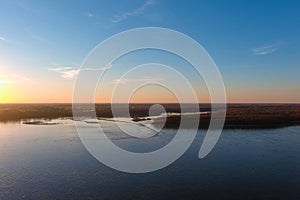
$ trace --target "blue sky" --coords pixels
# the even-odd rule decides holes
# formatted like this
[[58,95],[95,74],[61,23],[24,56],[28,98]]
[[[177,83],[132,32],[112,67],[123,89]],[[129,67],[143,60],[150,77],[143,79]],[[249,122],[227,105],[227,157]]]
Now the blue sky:
[[[207,1],[140,0],[136,1],[123,0],[115,1],[73,1],[7,0],[0,0],[0,84],[6,86],[6,101],[19,102],[61,102],[70,101],[72,94],[73,76],[84,59],[93,48],[102,41],[114,34],[133,28],[149,26],[155,26],[173,29],[181,32],[193,38],[205,48],[214,60],[222,74],[230,102],[300,102],[299,88],[300,82],[300,20],[300,1],[240,1],[236,0],[228,1]],[[36,85],[54,89],[44,96],[42,88],[37,88],[34,95],[30,89]],[[18,93],[20,97],[16,97]]]

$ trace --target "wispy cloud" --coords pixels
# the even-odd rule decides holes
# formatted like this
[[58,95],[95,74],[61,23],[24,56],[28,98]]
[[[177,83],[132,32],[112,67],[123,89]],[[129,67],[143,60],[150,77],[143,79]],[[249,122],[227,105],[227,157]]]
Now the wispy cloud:
[[78,74],[80,70],[78,69],[77,69],[70,67],[58,67],[56,68],[48,68],[49,71],[52,71],[60,73],[61,77],[68,80],[72,79]]
[[49,71],[53,71],[59,73],[62,78],[67,80],[71,80],[76,77],[79,73],[81,71],[102,71],[110,69],[112,66],[112,64],[108,64],[106,67],[94,68],[82,68],[66,67],[61,67],[55,64],[52,64],[57,67],[52,68],[48,68]]
[[8,38],[4,36],[0,36],[0,42],[7,43],[11,43],[9,44],[14,43],[13,41]]
[[129,79],[125,78],[117,79],[113,80],[113,83],[116,84],[122,84],[124,85],[130,82],[134,82],[137,83],[135,82],[144,83],[150,82],[155,83],[160,82],[164,80],[164,78],[158,77],[142,77],[144,78],[134,79]]
[[14,77],[16,80],[21,81],[31,81],[32,79],[26,76],[22,75],[15,74]]
[[121,79],[117,79],[113,80],[113,83],[116,84],[127,84],[129,81],[129,79],[123,78]]
[[280,45],[279,43],[275,43],[273,44],[265,45],[263,46],[251,49],[252,53],[255,55],[261,56],[270,54],[277,51],[278,49],[279,51]]
[[27,77],[27,76],[16,74],[4,74],[6,75],[1,75],[0,78],[0,84],[10,84],[18,82],[31,81],[31,78]]
[[32,39],[37,41],[40,42],[48,44],[51,44],[52,42],[42,36],[31,30],[31,28],[27,27],[25,28],[24,29],[25,33]]
[[6,38],[2,37],[1,35],[0,38],[1,41],[6,41]]
[[84,14],[88,17],[94,17],[96,15],[92,14],[94,13],[88,12]]
[[155,3],[155,1],[153,0],[147,0],[147,1],[143,3],[144,4],[139,7],[131,11],[127,12],[125,12],[119,15],[115,15],[112,20],[113,23],[118,23],[127,19],[127,18],[141,15],[147,8]]

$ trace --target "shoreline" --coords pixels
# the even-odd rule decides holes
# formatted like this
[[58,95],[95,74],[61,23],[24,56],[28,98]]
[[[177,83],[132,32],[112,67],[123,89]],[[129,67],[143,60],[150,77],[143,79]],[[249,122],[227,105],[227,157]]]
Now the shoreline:
[[[224,129],[265,129],[280,128],[290,126],[300,126],[300,104],[228,104]],[[0,122],[19,122],[23,120],[34,119],[42,119],[49,120],[61,118],[73,118],[72,111],[72,104],[9,104],[0,104]],[[120,104],[118,106],[119,115],[114,117],[131,117],[133,122],[145,120],[149,120],[148,111],[153,104],[130,104],[129,109],[130,116],[127,116],[126,112],[128,109],[126,105]],[[167,113],[175,113],[175,115],[166,116],[166,123],[164,124],[164,128],[171,129],[176,129],[179,127],[181,118],[183,117],[188,118],[192,123],[194,118],[200,115],[180,115],[180,106],[177,104],[161,104],[164,106]],[[201,111],[200,118],[199,129],[207,129],[210,121],[210,104],[199,104],[200,110]],[[104,118],[113,118],[110,104],[96,104],[95,110],[99,119]],[[153,125],[161,126],[163,120],[158,117],[158,118],[153,119]],[[186,104],[188,110],[190,104]],[[189,124],[187,126],[183,128],[189,128]],[[87,103],[85,106],[90,107]]]

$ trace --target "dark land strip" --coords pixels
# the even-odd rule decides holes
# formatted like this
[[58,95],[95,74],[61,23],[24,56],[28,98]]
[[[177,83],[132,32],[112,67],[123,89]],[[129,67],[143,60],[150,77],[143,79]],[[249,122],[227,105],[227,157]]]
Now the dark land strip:
[[[224,128],[227,129],[257,129],[278,128],[290,126],[300,126],[300,104],[228,104],[227,107],[226,118]],[[18,122],[22,120],[35,119],[44,119],[48,120],[60,118],[73,118],[72,109],[72,104],[0,104],[0,122]],[[117,116],[113,116],[110,104],[96,104],[95,109],[98,118],[125,117],[129,117],[127,113],[129,107],[130,118],[131,116],[134,121],[147,120],[149,108],[154,104],[130,104],[128,108],[125,104],[118,104],[114,105],[118,112]],[[199,129],[206,129],[209,125],[211,114],[210,115],[211,108],[210,104],[199,104],[200,110],[202,112],[208,112],[200,115]],[[182,117],[184,117],[193,122],[196,115],[181,116],[171,115],[166,118],[165,128],[178,128]],[[168,113],[181,113],[180,105],[176,104],[162,104]],[[85,113],[87,117],[91,111],[91,104],[82,104],[82,109]],[[164,121],[159,118],[154,120],[153,124],[158,125]],[[193,110],[192,105],[188,104],[185,104],[185,112],[191,105],[191,110]],[[183,128],[189,128],[188,126]]]

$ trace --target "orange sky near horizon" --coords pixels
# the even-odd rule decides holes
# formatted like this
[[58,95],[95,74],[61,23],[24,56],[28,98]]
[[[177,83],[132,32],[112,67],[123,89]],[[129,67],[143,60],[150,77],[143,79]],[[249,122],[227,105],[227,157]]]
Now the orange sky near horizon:
[[[271,3],[267,1],[249,2],[237,1],[233,4],[223,1],[196,1],[184,2],[148,0],[145,1],[121,2],[106,1],[80,2],[70,5],[70,2],[54,1],[25,1],[21,5],[19,1],[1,1],[0,16],[0,103],[72,103],[73,93],[73,86],[77,77],[81,74],[89,74],[84,80],[88,82],[94,82],[89,78],[95,76],[98,80],[98,73],[105,72],[104,83],[105,88],[94,96],[97,103],[111,103],[111,89],[114,82],[120,80],[124,74],[123,87],[127,84],[142,84],[150,80],[157,83],[168,84],[175,87],[182,92],[186,92],[186,86],[179,82],[181,74],[196,91],[199,103],[211,102],[201,76],[189,60],[169,50],[174,44],[174,49],[180,49],[192,57],[198,59],[209,58],[217,68],[221,75],[225,85],[228,103],[300,103],[300,94],[299,90],[300,80],[300,22],[299,1],[275,1]],[[175,98],[166,91],[148,89],[143,90],[131,97],[131,101],[139,103],[162,102],[177,102]],[[172,38],[159,32],[151,37],[147,34],[134,34],[131,40],[124,41],[117,39],[112,46],[108,41],[123,32],[136,28],[148,31],[146,27],[169,29],[178,32],[181,36]],[[143,46],[148,39],[155,41],[168,48],[135,48],[123,55],[113,55],[126,46],[130,47],[134,44]],[[181,41],[182,36],[186,36],[203,47],[204,52],[199,52],[183,48],[186,40]],[[173,69],[175,73],[152,66],[131,71],[135,67],[149,63],[153,65],[160,63]],[[90,103],[83,91],[80,95],[82,102]],[[102,51],[94,51],[100,44],[107,44]],[[115,60],[105,60],[115,56]],[[208,66],[203,62],[203,69]],[[84,82],[80,87],[87,87]],[[118,101],[125,102],[121,97]]]
[[[41,82],[37,83],[33,81],[23,82],[15,82],[3,79],[1,79],[0,88],[0,103],[72,103],[73,86],[72,82],[68,82],[67,84],[63,85],[52,83],[50,84]],[[300,95],[296,87],[292,88],[286,88],[284,87],[278,88],[260,87],[262,88],[247,86],[249,87],[239,86],[241,87],[233,86],[226,86],[227,102],[230,103],[300,103]],[[135,103],[172,103],[177,102],[176,98],[168,91],[152,89],[153,90],[145,89],[134,93],[130,99],[130,102]],[[107,91],[101,95],[96,95],[96,103],[110,103],[111,91]],[[200,103],[206,103],[211,101],[206,90],[202,90],[197,95]],[[127,100],[122,100],[116,103],[123,103]]]

